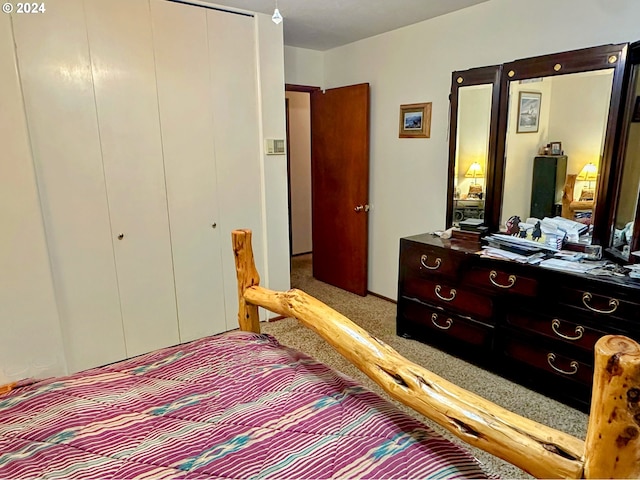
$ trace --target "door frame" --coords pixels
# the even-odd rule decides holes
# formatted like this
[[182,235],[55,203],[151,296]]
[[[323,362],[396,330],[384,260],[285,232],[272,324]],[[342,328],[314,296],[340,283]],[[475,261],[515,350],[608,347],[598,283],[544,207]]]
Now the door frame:
[[[289,120],[289,106],[288,99],[285,98],[286,132],[287,137],[286,144],[287,172],[288,219],[289,235],[289,252],[293,251],[292,235],[293,237],[292,228],[291,201],[290,164],[290,143]],[[285,84],[285,91],[307,93],[310,99],[311,92],[321,90],[321,87],[315,86],[291,84]],[[311,117],[311,102],[309,102],[310,115]],[[290,263],[293,256],[293,254],[290,254]],[[310,213],[313,215],[313,205]]]

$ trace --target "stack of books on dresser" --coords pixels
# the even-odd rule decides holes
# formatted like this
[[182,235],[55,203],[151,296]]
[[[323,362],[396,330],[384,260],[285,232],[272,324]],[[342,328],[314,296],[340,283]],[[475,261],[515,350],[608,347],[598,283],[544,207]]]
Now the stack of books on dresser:
[[479,242],[482,236],[486,234],[488,230],[488,227],[484,226],[482,219],[467,219],[460,222],[459,229],[454,229],[452,232],[452,238],[469,241]]

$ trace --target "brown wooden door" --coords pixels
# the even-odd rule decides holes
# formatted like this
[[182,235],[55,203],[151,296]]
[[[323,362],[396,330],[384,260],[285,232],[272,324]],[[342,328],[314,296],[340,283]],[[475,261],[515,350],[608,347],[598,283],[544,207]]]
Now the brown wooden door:
[[311,96],[312,202],[313,275],[317,279],[351,292],[365,296],[367,292],[369,161],[369,84],[355,85],[313,92]]

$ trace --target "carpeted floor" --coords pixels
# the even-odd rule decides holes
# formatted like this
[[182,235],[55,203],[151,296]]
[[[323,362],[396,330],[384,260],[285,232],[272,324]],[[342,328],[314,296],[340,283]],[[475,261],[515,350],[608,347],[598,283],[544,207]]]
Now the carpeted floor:
[[[408,359],[463,387],[480,395],[512,411],[544,424],[584,439],[586,433],[587,415],[579,411],[502,378],[434,348],[416,341],[402,338],[395,335],[396,304],[371,295],[360,297],[315,280],[311,275],[311,254],[293,257],[291,286],[299,288],[321,300],[397,350]],[[456,443],[462,442],[432,422],[392,399],[372,381],[335,351],[317,335],[290,318],[261,325],[262,331],[274,335],[281,343],[298,349],[356,379],[425,423]],[[532,478],[513,466],[482,451],[470,447],[474,455],[492,472],[503,478]]]

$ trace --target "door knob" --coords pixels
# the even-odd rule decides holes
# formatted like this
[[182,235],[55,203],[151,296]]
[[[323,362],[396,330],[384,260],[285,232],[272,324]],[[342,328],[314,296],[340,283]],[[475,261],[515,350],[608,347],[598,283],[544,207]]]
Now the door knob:
[[369,203],[364,205],[359,205],[354,208],[355,212],[359,213],[360,212],[365,211],[363,212],[368,212],[370,209]]
[[121,233],[116,237],[120,240],[122,240],[124,237],[124,233]]
[[217,222],[216,224],[215,222],[211,225],[214,230],[217,226]]

